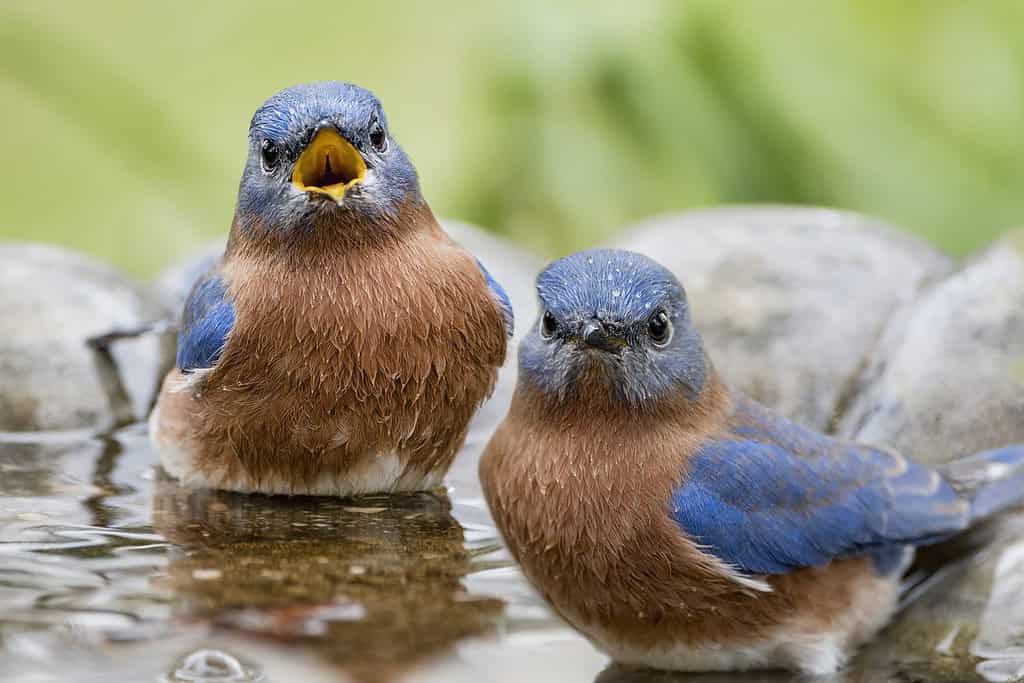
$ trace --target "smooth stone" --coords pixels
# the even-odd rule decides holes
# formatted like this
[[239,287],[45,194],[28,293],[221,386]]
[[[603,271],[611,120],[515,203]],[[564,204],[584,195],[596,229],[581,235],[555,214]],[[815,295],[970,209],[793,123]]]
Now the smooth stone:
[[959,272],[934,285],[893,319],[885,333],[872,367],[863,380],[864,387],[842,423],[841,433],[865,442],[886,443],[922,462],[942,463],[989,448],[1024,441],[1024,231],[1009,235],[972,260]]
[[[890,321],[871,367],[862,379],[859,394],[841,425],[841,433],[865,442],[889,444],[918,460],[937,465],[987,449],[1024,441],[1024,231],[1006,237],[967,263],[962,270],[931,286]],[[1024,672],[1024,612],[1019,608],[1024,597],[1024,512],[1010,512],[992,521],[995,533],[973,532],[959,541],[964,544],[977,536],[995,536],[959,565],[946,565],[941,580],[905,611],[882,637],[863,652],[861,665],[876,666],[891,662],[928,680],[1017,680]],[[920,554],[946,552],[947,544]]]
[[545,262],[542,258],[518,246],[506,239],[469,224],[451,220],[442,219],[441,224],[454,239],[478,258],[497,281],[501,284],[508,294],[515,313],[515,336],[518,341],[536,321],[538,313],[538,303],[535,281]]
[[96,427],[144,416],[163,370],[169,361],[168,350],[159,338],[151,337],[117,343],[112,349],[113,363],[86,345],[86,339],[118,329],[134,328],[165,317],[165,309],[148,291],[108,266],[71,251],[41,244],[5,243],[0,245],[0,430],[19,431],[80,429]]
[[729,383],[786,415],[818,430],[831,430],[891,314],[917,294],[923,286],[952,271],[952,260],[924,243],[879,220],[848,212],[807,207],[753,206],[698,210],[663,216],[642,223],[615,239],[611,246],[644,253],[672,269],[687,290],[694,317],[717,369]]
[[155,280],[155,288],[176,321],[179,318],[184,304],[196,281],[219,260],[225,250],[225,238],[217,238],[194,251],[183,259],[164,270]]

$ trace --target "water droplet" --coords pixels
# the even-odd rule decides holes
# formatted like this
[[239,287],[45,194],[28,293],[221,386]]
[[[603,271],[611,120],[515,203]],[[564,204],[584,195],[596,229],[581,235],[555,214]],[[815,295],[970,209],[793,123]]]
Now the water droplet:
[[164,678],[169,683],[252,683],[265,680],[263,673],[258,667],[244,662],[225,652],[211,649],[202,649],[187,655],[176,669]]
[[617,298],[621,296],[621,290],[617,289],[613,289],[611,293],[613,297]]

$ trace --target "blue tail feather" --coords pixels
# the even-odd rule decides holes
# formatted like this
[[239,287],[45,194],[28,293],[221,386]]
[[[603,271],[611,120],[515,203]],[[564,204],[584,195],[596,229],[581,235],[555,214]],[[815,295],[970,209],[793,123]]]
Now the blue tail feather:
[[975,522],[1010,508],[1024,504],[1024,443],[983,452],[953,463],[945,468],[944,473],[956,487],[962,488],[971,502],[971,521]]

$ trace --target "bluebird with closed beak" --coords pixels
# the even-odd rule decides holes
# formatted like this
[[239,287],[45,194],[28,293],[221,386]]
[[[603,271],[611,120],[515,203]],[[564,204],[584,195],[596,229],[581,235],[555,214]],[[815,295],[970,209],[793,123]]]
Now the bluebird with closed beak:
[[1024,445],[981,453],[941,469],[925,467],[887,449],[846,442],[805,429],[722,385],[693,324],[684,290],[671,272],[644,256],[618,251],[588,251],[557,261],[538,277],[542,318],[521,344],[519,384],[509,415],[492,438],[479,467],[485,495],[507,545],[529,579],[559,614],[620,663],[664,669],[702,671],[783,668],[819,675],[837,670],[850,652],[884,626],[895,609],[901,578],[916,547],[938,542],[1009,506],[1024,503]]
[[514,325],[508,297],[483,266],[442,230],[422,196],[415,169],[392,136],[380,102],[369,91],[347,83],[325,82],[291,87],[272,96],[255,114],[250,125],[248,153],[227,246],[222,259],[195,284],[183,311],[176,366],[168,375],[149,423],[165,469],[187,485],[264,493],[344,495],[429,489],[438,485],[464,439],[471,416],[492,390]]

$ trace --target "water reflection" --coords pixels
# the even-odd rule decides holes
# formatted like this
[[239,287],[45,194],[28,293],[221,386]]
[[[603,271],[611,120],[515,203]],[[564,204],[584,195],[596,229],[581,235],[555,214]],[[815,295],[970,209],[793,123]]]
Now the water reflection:
[[95,488],[95,493],[84,500],[84,504],[92,514],[92,524],[98,527],[108,527],[113,526],[118,517],[118,509],[114,506],[110,505],[106,502],[108,498],[132,491],[132,487],[116,484],[113,478],[114,472],[123,448],[119,441],[108,437],[101,440],[101,449],[96,461],[90,481]]
[[96,492],[89,480],[88,472],[103,446],[99,441],[71,441],[53,440],[38,442],[0,442],[0,495],[4,508],[13,507],[21,499],[80,493],[91,494]]
[[[809,679],[784,672],[763,671],[765,672],[748,672],[741,675],[734,673],[688,674],[637,669],[612,664],[596,677],[594,683],[736,683],[740,680],[744,683],[790,683]],[[854,683],[857,679],[848,678],[844,673],[831,676],[820,676],[812,678],[815,683]]]
[[178,599],[176,613],[180,619],[203,619],[280,643],[303,644],[357,677],[376,680],[401,670],[425,655],[436,655],[458,639],[484,632],[495,624],[503,604],[496,598],[469,595],[461,582],[472,566],[460,526],[451,515],[447,498],[426,494],[398,497],[363,498],[355,501],[302,497],[277,497],[185,490],[169,479],[156,482],[153,504],[153,528],[174,545],[163,583]]
[[[685,676],[608,666],[607,658],[552,616],[501,547],[476,483],[476,457],[486,440],[486,429],[476,429],[448,478],[452,499],[427,495],[342,501],[333,499],[268,497],[185,490],[158,475],[143,426],[136,426],[106,435],[0,435],[0,681],[151,681],[239,671],[227,661],[206,656],[215,651],[237,658],[244,672],[264,672],[267,681],[399,680],[412,683],[504,681],[635,683],[746,681],[770,683],[802,679],[779,673]],[[923,554],[916,597],[894,624],[857,656],[847,671],[829,681],[1007,681],[1020,674],[1024,658],[1024,578],[1024,515],[1006,517],[986,532]]]
[[976,671],[989,681],[1015,681],[1024,679],[1024,541],[1015,543],[1000,551],[993,574],[993,585],[989,599],[980,620],[980,626],[977,637],[971,645],[971,654],[984,660],[977,665]]

